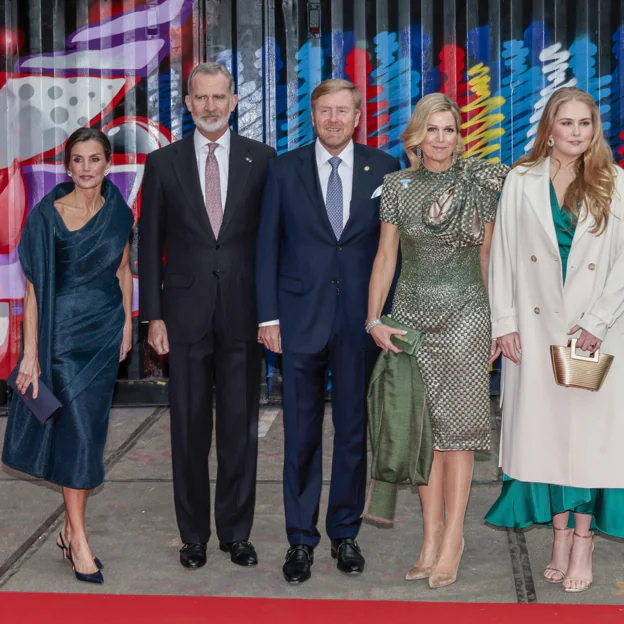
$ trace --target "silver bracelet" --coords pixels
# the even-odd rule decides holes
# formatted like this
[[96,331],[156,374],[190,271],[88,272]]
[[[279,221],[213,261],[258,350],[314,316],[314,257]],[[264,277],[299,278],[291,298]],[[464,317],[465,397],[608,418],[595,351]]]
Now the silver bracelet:
[[370,333],[370,330],[375,326],[383,323],[381,319],[377,319],[370,321],[365,327],[365,329],[366,333]]

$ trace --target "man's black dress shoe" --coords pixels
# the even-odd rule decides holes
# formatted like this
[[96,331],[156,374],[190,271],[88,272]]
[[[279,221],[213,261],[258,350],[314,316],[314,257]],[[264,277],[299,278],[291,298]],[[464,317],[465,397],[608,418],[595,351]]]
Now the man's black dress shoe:
[[302,544],[290,546],[287,552],[286,559],[283,569],[284,578],[288,582],[293,584],[306,582],[311,576],[311,566],[314,561],[313,550],[310,546]]
[[230,553],[231,561],[236,564],[242,566],[255,566],[258,562],[257,554],[253,545],[248,541],[241,541],[237,541],[228,543],[220,542],[219,547],[221,551]]
[[363,572],[365,565],[365,560],[361,553],[361,550],[354,538],[344,538],[331,541],[331,556],[337,560],[337,568],[342,572],[349,574],[359,573]]
[[207,546],[206,543],[185,543],[180,552],[180,562],[185,568],[196,569],[205,565],[207,560],[206,555]]

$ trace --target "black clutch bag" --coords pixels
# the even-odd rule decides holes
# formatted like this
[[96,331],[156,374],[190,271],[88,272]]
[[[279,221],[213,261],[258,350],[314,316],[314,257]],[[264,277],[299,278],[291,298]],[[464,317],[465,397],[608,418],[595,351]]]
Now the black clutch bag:
[[7,383],[19,397],[27,407],[42,424],[46,424],[55,413],[62,405],[50,390],[39,379],[39,389],[37,398],[32,397],[33,388],[32,383],[23,395],[16,387],[16,381],[19,371],[19,363],[7,379]]

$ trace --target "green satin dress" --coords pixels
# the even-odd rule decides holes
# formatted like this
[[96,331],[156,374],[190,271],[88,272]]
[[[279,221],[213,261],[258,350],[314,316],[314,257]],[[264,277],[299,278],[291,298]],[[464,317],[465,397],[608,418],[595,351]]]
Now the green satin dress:
[[[624,538],[624,489],[591,489],[521,481],[503,475],[503,482],[501,494],[484,519],[494,526],[523,528],[536,524],[551,524],[554,515],[568,511],[572,512],[569,517],[568,527],[574,527],[574,513],[588,514],[592,515],[591,530],[617,537]],[[550,188],[551,207],[562,265],[563,282],[565,283],[567,263],[576,225],[568,213],[560,208],[554,188],[551,183]]]

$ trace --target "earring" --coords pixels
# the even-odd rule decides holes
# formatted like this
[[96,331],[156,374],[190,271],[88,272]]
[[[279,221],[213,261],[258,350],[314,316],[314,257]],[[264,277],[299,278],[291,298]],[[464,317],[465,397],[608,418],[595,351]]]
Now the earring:
[[553,147],[555,143],[554,139],[551,134],[551,136],[548,138],[547,145],[552,148]]
[[422,163],[422,150],[420,146],[421,145],[417,145],[416,150],[416,156],[420,163],[421,161]]
[[109,175],[110,171],[110,169],[106,169],[108,170],[105,170],[104,175],[107,176]]
[[68,168],[67,172],[67,176],[71,178],[72,178],[72,174],[70,170]]

